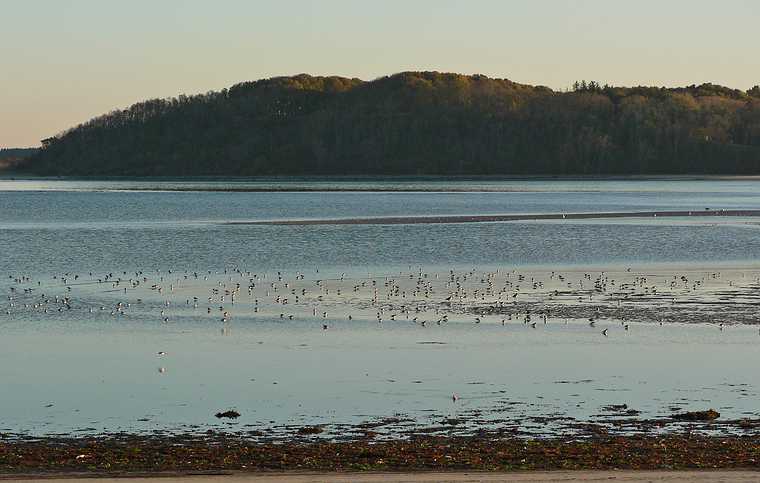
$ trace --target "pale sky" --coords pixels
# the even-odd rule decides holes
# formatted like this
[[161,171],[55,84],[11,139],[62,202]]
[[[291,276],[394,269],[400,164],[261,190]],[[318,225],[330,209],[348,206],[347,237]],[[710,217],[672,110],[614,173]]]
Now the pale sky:
[[358,77],[367,80],[405,70],[433,70],[485,75],[562,89],[580,78],[618,85],[684,85],[711,82],[745,90],[760,83],[760,0],[525,0],[454,0],[271,0],[0,0],[0,147],[35,146],[43,139],[94,116],[147,99],[217,90],[245,80],[301,73]]

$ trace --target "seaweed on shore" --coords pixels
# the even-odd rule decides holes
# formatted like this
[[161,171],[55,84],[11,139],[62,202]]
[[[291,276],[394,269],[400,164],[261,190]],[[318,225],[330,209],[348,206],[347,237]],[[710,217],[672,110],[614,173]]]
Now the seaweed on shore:
[[701,411],[696,411],[681,413],[673,414],[670,418],[681,421],[709,421],[714,420],[720,417],[720,413],[712,409]]
[[0,438],[0,474],[42,474],[53,473],[130,474],[166,472],[239,471],[279,470],[284,471],[370,471],[481,470],[488,471],[584,469],[653,469],[760,468],[760,437],[716,437],[685,435],[612,437],[600,434],[584,440],[562,438],[529,440],[485,434],[473,437],[445,437],[427,436],[387,441],[362,440],[347,442],[322,442],[256,443],[244,438],[215,433],[201,436],[148,436],[118,435],[82,438],[75,437],[10,440]]
[[222,418],[235,419],[239,417],[240,417],[240,413],[234,410],[227,410],[229,411],[220,412],[216,413],[215,416],[217,418]]

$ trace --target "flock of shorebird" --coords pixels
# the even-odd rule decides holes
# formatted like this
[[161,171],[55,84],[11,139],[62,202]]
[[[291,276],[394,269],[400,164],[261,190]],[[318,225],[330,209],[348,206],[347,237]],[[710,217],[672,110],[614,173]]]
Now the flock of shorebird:
[[[183,315],[206,315],[226,324],[234,319],[263,317],[286,320],[305,318],[320,320],[322,330],[328,330],[333,320],[375,320],[379,323],[404,320],[426,327],[430,324],[441,325],[453,320],[476,323],[519,321],[532,328],[559,316],[552,313],[552,307],[596,308],[596,312],[583,311],[583,318],[591,328],[603,317],[598,307],[619,307],[632,304],[666,305],[718,296],[745,297],[748,289],[760,288],[759,272],[733,271],[727,280],[719,271],[643,274],[634,272],[629,268],[612,272],[552,271],[502,269],[429,272],[409,267],[392,275],[349,276],[345,273],[326,276],[318,271],[285,273],[281,271],[263,273],[234,268],[221,271],[191,271],[113,272],[105,274],[55,274],[41,279],[26,275],[8,277],[9,292],[4,313],[9,316],[17,312],[56,313],[83,310],[96,315],[125,316],[139,306],[138,317],[153,318],[153,310],[159,310],[156,319],[166,324]],[[631,327],[627,321],[619,320],[625,331]],[[571,312],[564,312],[563,319],[575,318]],[[608,337],[609,326],[600,332]]]

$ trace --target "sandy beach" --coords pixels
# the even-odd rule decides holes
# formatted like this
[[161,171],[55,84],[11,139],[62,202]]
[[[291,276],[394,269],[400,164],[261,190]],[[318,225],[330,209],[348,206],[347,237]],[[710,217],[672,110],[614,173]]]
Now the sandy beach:
[[[759,481],[760,475],[757,471],[717,471],[595,471],[500,473],[456,472],[435,473],[273,473],[251,474],[199,475],[177,475],[133,476],[127,480],[135,483],[150,482],[173,483],[319,483],[323,482],[392,483],[434,482],[441,483],[510,482],[574,482],[581,481],[646,482],[678,483],[683,482],[713,482],[738,483]],[[22,477],[6,477],[0,476],[0,480],[11,482],[25,482],[38,480],[51,481],[64,481],[70,483],[90,483],[94,482],[113,483],[125,481],[124,477],[81,477],[75,474],[50,476],[46,475],[37,475]]]

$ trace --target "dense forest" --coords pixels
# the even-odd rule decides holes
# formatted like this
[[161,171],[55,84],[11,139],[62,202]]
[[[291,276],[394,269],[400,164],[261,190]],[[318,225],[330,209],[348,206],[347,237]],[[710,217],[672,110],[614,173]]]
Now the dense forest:
[[24,165],[29,172],[50,175],[192,175],[469,174],[760,174],[760,87],[742,91],[711,84],[693,85],[681,88],[603,86],[595,82],[577,82],[570,91],[558,92],[545,87],[524,85],[503,79],[432,72],[406,72],[366,82],[358,79],[301,75],[241,83],[219,92],[141,102],[123,110],[111,112],[42,141],[43,147]]
[[36,148],[6,148],[4,149],[0,148],[0,171],[5,170],[11,170],[16,168],[22,164],[27,158],[39,150]]

